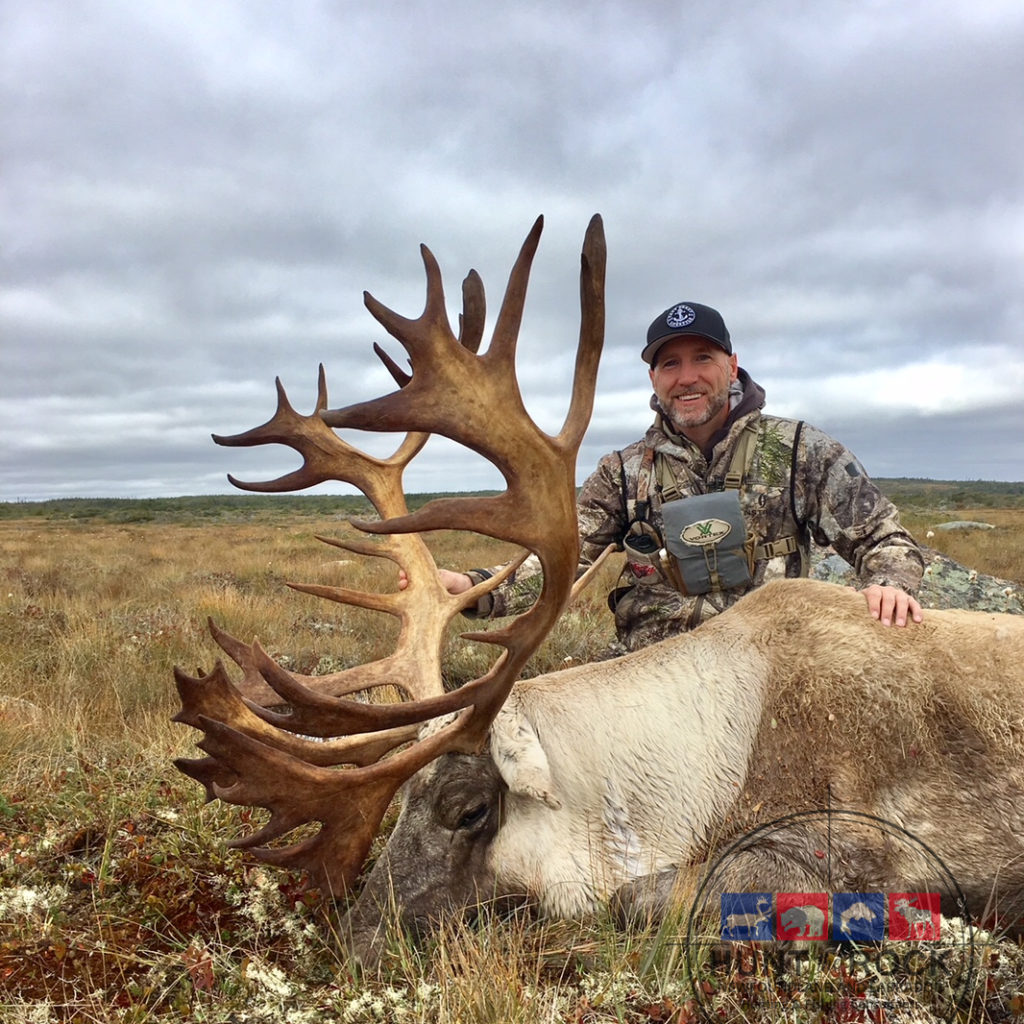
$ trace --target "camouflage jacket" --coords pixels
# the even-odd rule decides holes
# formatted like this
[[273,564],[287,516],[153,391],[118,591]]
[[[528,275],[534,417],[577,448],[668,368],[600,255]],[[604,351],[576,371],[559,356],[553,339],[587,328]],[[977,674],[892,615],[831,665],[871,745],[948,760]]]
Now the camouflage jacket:
[[[857,460],[844,446],[809,424],[762,414],[764,392],[741,370],[745,394],[707,458],[692,442],[667,430],[659,414],[642,440],[603,457],[583,487],[578,500],[581,569],[591,564],[611,542],[621,550],[628,534],[643,531],[663,536],[662,483],[671,479],[682,497],[722,490],[737,444],[749,425],[756,425],[756,440],[738,496],[748,532],[762,549],[753,566],[751,584],[695,596],[680,593],[659,568],[627,559],[615,590],[608,596],[619,640],[630,651],[692,628],[731,605],[751,588],[777,577],[805,575],[811,544],[829,545],[854,568],[861,587],[885,583],[915,594],[925,566],[917,544],[900,524],[897,510],[868,478]],[[530,559],[477,612],[488,616],[519,614],[536,599],[540,583],[536,559]],[[799,548],[787,554],[765,555],[763,548],[788,536],[794,537]],[[653,449],[654,459],[645,456],[645,449]]]

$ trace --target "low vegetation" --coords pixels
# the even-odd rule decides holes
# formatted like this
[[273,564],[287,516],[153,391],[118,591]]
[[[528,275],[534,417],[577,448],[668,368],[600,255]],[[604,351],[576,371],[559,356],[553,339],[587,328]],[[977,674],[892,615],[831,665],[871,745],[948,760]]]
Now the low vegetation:
[[[396,939],[385,978],[360,979],[346,960],[333,916],[297,878],[264,868],[226,844],[251,822],[249,813],[202,801],[201,790],[172,767],[174,757],[194,755],[192,731],[169,722],[177,708],[171,666],[210,667],[216,649],[206,630],[209,616],[246,641],[256,635],[288,668],[319,675],[387,652],[392,626],[359,609],[326,603],[284,587],[285,580],[390,588],[391,563],[362,564],[314,538],[351,534],[347,517],[366,511],[363,499],[316,496],[170,499],[146,502],[84,500],[0,506],[0,1021],[23,1024],[177,1021],[234,1022],[432,1021],[683,1022],[699,1019],[678,930],[618,932],[605,920],[573,925],[512,918],[447,929],[421,952]],[[889,481],[911,528],[926,543],[984,572],[1024,580],[1024,486],[957,484],[955,493],[924,481]],[[533,673],[599,656],[612,637],[603,598],[616,569],[611,566],[566,616],[530,666]],[[963,1021],[1010,1020],[1024,1008],[1024,953],[1007,941],[987,946]],[[439,534],[430,539],[440,565],[493,565],[509,552],[488,539]],[[832,1020],[895,1019],[850,1015],[848,997],[858,982],[823,963],[816,968],[818,984],[832,987]],[[480,653],[453,640],[450,684],[478,672]],[[757,1019],[739,982],[721,1001],[721,1020]],[[934,528],[947,519],[986,521],[997,529],[944,532]],[[808,1019],[795,992],[777,1018]]]

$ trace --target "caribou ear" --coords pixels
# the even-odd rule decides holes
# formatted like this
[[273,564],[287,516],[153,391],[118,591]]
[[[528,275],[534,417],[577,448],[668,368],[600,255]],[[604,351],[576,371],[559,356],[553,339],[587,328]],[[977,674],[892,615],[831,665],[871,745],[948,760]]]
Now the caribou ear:
[[556,811],[562,805],[555,795],[548,760],[533,725],[522,713],[514,694],[497,715],[490,729],[490,754],[501,776],[512,794],[533,797]]

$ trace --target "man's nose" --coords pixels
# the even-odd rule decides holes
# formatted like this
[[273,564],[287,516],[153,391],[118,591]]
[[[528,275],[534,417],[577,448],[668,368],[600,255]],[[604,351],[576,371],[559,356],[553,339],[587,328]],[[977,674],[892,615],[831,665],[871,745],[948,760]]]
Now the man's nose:
[[676,369],[676,379],[678,384],[685,385],[692,385],[698,380],[697,364],[687,361],[680,360]]

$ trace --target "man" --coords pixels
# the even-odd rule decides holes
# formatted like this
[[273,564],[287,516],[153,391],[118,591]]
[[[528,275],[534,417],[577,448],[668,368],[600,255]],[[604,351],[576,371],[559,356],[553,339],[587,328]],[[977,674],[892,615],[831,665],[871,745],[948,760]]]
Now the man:
[[[693,301],[672,305],[651,324],[641,356],[649,366],[655,421],[642,440],[604,457],[583,487],[578,504],[582,567],[591,564],[610,542],[628,552],[618,587],[609,597],[620,642],[630,651],[696,626],[771,578],[806,575],[811,543],[830,545],[855,568],[869,613],[885,625],[922,621],[921,608],[914,596],[925,566],[917,545],[900,524],[897,511],[866,476],[858,461],[844,446],[808,424],[762,414],[765,393],[738,364],[725,323],[718,311]],[[488,616],[518,613],[534,598],[540,583],[534,558],[510,581],[483,600],[476,614]],[[488,573],[485,569],[456,574],[442,569],[442,578],[450,592],[459,594]]]

